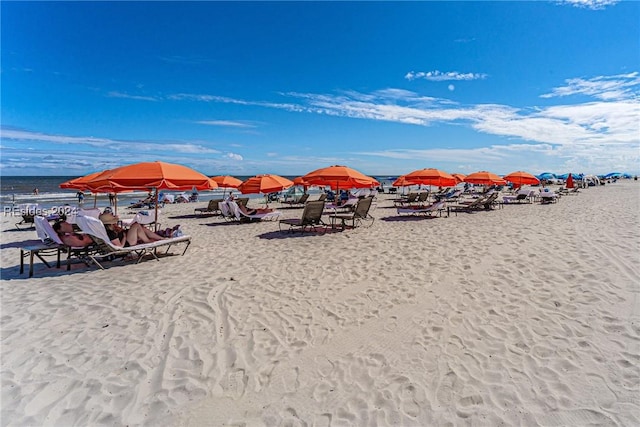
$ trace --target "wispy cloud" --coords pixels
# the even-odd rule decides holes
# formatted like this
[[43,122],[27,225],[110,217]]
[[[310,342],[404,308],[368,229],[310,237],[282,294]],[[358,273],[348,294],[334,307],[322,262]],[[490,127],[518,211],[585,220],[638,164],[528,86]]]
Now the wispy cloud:
[[238,121],[220,120],[203,120],[199,121],[196,121],[196,123],[204,125],[215,126],[227,127],[238,128],[255,128],[255,125],[247,122]]
[[242,155],[235,153],[230,152],[226,154],[225,153],[225,157],[229,159],[237,161],[241,161],[244,160]]
[[26,143],[51,145],[49,144],[66,145],[72,144],[90,146],[94,148],[101,149],[109,155],[119,151],[130,153],[133,145],[137,153],[150,153],[153,155],[160,152],[189,153],[192,154],[220,154],[219,150],[213,149],[200,144],[196,144],[191,142],[179,142],[165,141],[159,142],[118,140],[105,138],[85,137],[47,134],[25,130],[4,127],[0,127],[0,137],[3,141],[3,145],[11,141]]
[[574,95],[588,95],[605,101],[612,100],[640,99],[640,73],[636,72],[610,76],[601,76],[593,77],[588,79],[578,78],[564,80],[567,85],[555,88],[549,93],[540,96],[544,98],[560,97]]
[[506,105],[492,104],[461,105],[449,100],[422,96],[408,90],[389,88],[368,93],[345,91],[335,94],[323,94],[290,92],[282,95],[297,99],[297,103],[284,104],[256,101],[249,101],[209,95],[179,95],[179,99],[188,99],[253,105],[341,117],[385,121],[424,126],[439,124],[465,125],[483,133],[510,138],[518,138],[529,142],[555,144],[625,144],[638,142],[637,123],[640,116],[640,104],[637,89],[640,85],[639,73],[635,72],[630,74],[606,77],[601,76],[590,79],[569,79],[569,86],[554,89],[552,93],[543,96],[547,97],[567,95],[571,93],[587,93],[602,100],[595,102],[545,107],[518,108]]
[[432,81],[464,81],[484,79],[488,76],[482,73],[471,73],[449,72],[443,72],[436,70],[435,71],[421,72],[413,72],[415,71],[408,72],[404,78],[410,81],[418,79],[422,79]]
[[250,101],[234,98],[222,96],[202,94],[197,94],[179,93],[177,94],[172,94],[167,96],[168,100],[185,101],[212,102],[234,104],[239,105],[254,106],[283,109],[290,111],[302,111],[299,105],[291,104],[276,103],[260,101]]
[[576,7],[589,9],[594,10],[601,10],[609,6],[615,5],[621,0],[558,0],[557,3],[562,4],[570,5]]
[[152,101],[156,101],[160,100],[158,98],[149,96],[133,95],[121,92],[115,91],[111,91],[106,94],[107,97],[116,98],[121,98],[137,100]]

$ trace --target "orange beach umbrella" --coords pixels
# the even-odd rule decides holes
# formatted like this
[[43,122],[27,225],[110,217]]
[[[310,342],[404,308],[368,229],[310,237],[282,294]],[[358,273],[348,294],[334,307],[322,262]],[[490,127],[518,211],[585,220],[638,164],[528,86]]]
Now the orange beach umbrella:
[[155,218],[157,218],[158,196],[158,190],[162,189],[173,190],[186,190],[190,189],[203,190],[210,190],[218,187],[217,183],[205,175],[183,165],[155,161],[153,162],[144,162],[128,165],[105,171],[87,182],[91,191],[120,193],[126,191],[155,189]]
[[522,171],[516,171],[504,176],[505,180],[512,183],[517,186],[526,185],[535,185],[540,183],[539,179],[533,175],[529,173]]
[[379,182],[375,179],[347,166],[337,165],[333,165],[310,172],[302,177],[306,181],[312,185],[329,186],[334,189],[363,188],[370,188],[379,185]]
[[119,192],[131,190],[163,189],[172,190],[186,190],[194,188],[198,190],[209,190],[217,188],[218,184],[205,175],[183,165],[155,161],[153,162],[145,162],[128,165],[106,171],[87,182],[91,191],[114,192]]
[[60,184],[59,187],[63,189],[73,189],[83,191],[92,191],[88,184],[88,182],[106,171],[98,171],[100,172],[95,172],[88,175],[83,176],[69,180]]
[[507,182],[502,178],[495,174],[487,171],[479,171],[466,176],[464,180],[466,182],[474,184],[491,185],[495,184],[498,185],[503,185]]
[[238,186],[242,184],[242,180],[239,179],[232,176],[226,175],[222,175],[218,176],[215,176],[210,179],[217,183],[219,187],[228,188],[238,188]]
[[465,179],[466,175],[459,173],[452,173],[454,174],[450,174],[456,179],[457,183],[465,182],[464,181],[464,177]]
[[405,175],[405,179],[409,182],[417,184],[446,187],[456,186],[457,182],[455,177],[446,172],[433,168],[429,168],[425,169],[417,170]]
[[309,182],[306,181],[303,176],[298,176],[293,179],[294,186],[295,185],[306,187],[310,186]]
[[226,188],[237,188],[242,184],[241,180],[229,175],[222,175],[218,176],[215,176],[210,179],[217,183],[219,187],[225,188],[223,192],[223,199],[226,192]]
[[293,181],[278,175],[265,174],[261,175],[257,175],[246,180],[241,185],[237,187],[240,192],[244,194],[252,194],[261,193],[265,194],[280,191],[294,185]]
[[409,186],[413,185],[413,183],[408,181],[407,180],[405,175],[401,175],[403,176],[400,176],[391,184],[395,187],[402,187]]

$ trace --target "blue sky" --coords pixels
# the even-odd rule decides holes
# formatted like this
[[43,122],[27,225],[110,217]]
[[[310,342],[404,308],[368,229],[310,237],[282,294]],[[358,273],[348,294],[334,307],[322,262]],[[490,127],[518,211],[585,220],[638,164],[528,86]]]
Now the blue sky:
[[640,3],[614,0],[577,0],[525,2],[74,2],[1,2],[1,175],[80,175],[139,161],[159,160],[187,165],[207,174],[250,175],[260,173],[299,175],[331,164],[345,164],[371,175],[398,175],[429,166],[463,174],[486,169],[503,175],[514,170],[589,173],[640,172]]

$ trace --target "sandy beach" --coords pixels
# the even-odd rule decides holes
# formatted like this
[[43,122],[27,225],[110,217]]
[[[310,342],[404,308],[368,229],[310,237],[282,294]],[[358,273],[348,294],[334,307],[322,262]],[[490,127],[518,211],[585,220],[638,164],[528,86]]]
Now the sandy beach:
[[[36,264],[34,277],[19,273],[19,247],[37,234],[32,230],[14,231],[18,217],[2,217],[1,286],[2,426],[96,426],[401,426],[516,425],[529,426],[640,425],[640,183],[625,180],[562,197],[558,203],[505,205],[502,209],[432,218],[398,217],[388,194],[379,195],[371,214],[376,218],[371,227],[323,233],[280,233],[277,222],[238,224],[216,217],[193,217],[193,209],[207,203],[176,204],[164,207],[162,226],[179,225],[193,240],[186,254],[135,263],[110,262],[104,271],[76,262],[69,271]],[[299,217],[302,209],[282,209],[283,217]]]

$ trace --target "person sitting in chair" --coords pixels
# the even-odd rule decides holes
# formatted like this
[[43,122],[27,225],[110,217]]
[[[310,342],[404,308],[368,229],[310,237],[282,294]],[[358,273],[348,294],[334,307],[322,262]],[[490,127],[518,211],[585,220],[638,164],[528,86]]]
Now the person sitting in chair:
[[58,235],[64,244],[71,247],[84,247],[88,246],[92,244],[92,240],[89,236],[77,233],[76,233],[71,224],[63,220],[64,221],[59,221],[53,224],[52,228]]
[[127,247],[136,245],[166,239],[136,222],[132,223],[129,229],[124,229],[118,225],[119,218],[108,212],[100,215],[99,218],[105,226],[105,229],[110,240],[115,246],[122,247]]

